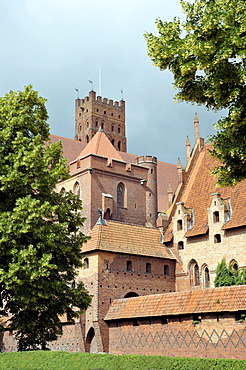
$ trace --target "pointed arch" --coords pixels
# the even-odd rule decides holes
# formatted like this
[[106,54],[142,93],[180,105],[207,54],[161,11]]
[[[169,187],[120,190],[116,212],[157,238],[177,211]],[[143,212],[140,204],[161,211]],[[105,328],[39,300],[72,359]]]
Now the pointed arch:
[[125,187],[123,183],[119,183],[117,187],[117,206],[120,207],[124,207],[125,189]]
[[199,268],[198,264],[196,260],[192,259],[189,263],[188,266],[188,272],[190,279],[190,285],[194,287],[196,286],[200,286],[200,275]]
[[78,181],[77,181],[76,181],[73,187],[73,193],[79,197],[79,199],[81,194],[80,185]]
[[89,353],[90,351],[91,344],[95,336],[95,331],[93,327],[90,327],[90,328],[87,334],[85,344],[85,352]]

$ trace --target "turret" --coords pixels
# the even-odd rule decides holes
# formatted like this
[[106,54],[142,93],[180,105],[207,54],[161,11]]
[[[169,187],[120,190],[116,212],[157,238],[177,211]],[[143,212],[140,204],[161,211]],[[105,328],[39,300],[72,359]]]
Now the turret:
[[190,158],[190,150],[191,146],[190,141],[188,136],[187,135],[186,142],[186,159],[187,163],[189,162]]
[[147,179],[143,179],[141,183],[145,188],[146,194],[146,225],[150,225],[154,227],[156,226],[156,222],[158,214],[157,195],[157,158],[153,156],[143,156],[136,158],[136,163],[141,166],[146,167],[149,169]]
[[195,136],[195,140],[196,142],[199,138],[200,137],[199,132],[199,120],[198,115],[199,114],[195,113],[194,120],[194,128]]

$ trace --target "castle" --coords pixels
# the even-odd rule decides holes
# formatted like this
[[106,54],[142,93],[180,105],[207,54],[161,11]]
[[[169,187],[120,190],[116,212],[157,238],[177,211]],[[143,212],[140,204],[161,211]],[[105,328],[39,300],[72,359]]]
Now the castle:
[[[138,156],[127,153],[127,140],[125,134],[125,101],[115,102],[96,95],[95,91],[90,91],[89,96],[75,101],[75,140],[50,135],[50,142],[62,140],[64,157],[68,158],[70,178],[57,184],[56,192],[72,190],[83,202],[82,216],[86,217],[83,232],[92,238],[82,247],[84,266],[78,272],[78,279],[82,281],[93,296],[92,304],[73,326],[64,325],[64,335],[56,342],[51,344],[50,348],[73,351],[141,354],[156,354],[176,356],[246,358],[246,329],[244,318],[246,311],[245,286],[214,288],[215,270],[222,257],[235,271],[246,266],[245,250],[246,240],[246,180],[233,188],[218,188],[210,170],[218,164],[209,154],[210,147],[199,135],[199,122],[196,114],[194,119],[195,145],[191,152],[189,139],[186,140],[187,166],[183,168],[179,160],[177,166],[158,161],[156,157],[148,155]],[[5,333],[5,350],[14,350],[14,343]]]

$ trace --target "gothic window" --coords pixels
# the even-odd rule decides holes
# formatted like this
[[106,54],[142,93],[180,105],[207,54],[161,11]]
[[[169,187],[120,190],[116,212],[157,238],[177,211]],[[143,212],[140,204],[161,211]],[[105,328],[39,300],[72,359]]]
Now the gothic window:
[[122,150],[121,149],[121,141],[118,141],[118,151]]
[[98,127],[98,121],[96,121],[95,124],[96,127]]
[[122,132],[121,131],[120,125],[118,128],[118,133]]
[[114,129],[114,126],[112,125],[111,130],[113,133]]
[[220,234],[216,234],[215,236],[214,234],[214,243],[220,243],[221,241],[221,235]]
[[104,122],[101,123],[101,128],[104,129]]
[[104,219],[106,220],[110,220],[111,218],[111,213],[109,208],[107,208],[106,212],[104,214]]
[[76,182],[74,185],[73,189],[73,193],[79,197],[80,197],[80,186],[79,182]]
[[89,143],[89,137],[90,136],[86,135],[86,143]]
[[169,276],[169,266],[168,265],[164,265],[164,274],[165,276]]
[[65,194],[66,192],[65,188],[63,186],[60,190],[60,193]]
[[178,250],[180,250],[184,249],[184,242],[183,241],[179,241],[178,244]]
[[213,221],[214,223],[219,222],[219,213],[220,212],[216,211],[214,212],[213,213]]
[[191,286],[200,286],[200,278],[199,267],[196,261],[195,260],[191,260],[189,264],[188,269],[190,277],[190,282]]
[[111,142],[114,147],[115,141],[113,138]]
[[79,127],[79,131],[83,130],[82,129],[81,124]]
[[89,267],[89,259],[87,258],[85,258],[83,264],[84,262],[83,267],[84,269],[88,269]]
[[209,288],[210,286],[210,276],[208,267],[206,266],[204,270],[204,284],[206,288]]
[[177,223],[177,230],[179,231],[183,229],[183,227],[182,220],[178,220]]
[[124,185],[121,183],[120,183],[117,188],[117,204],[119,207],[123,207],[124,205]]
[[238,265],[237,261],[233,260],[229,263],[229,265],[230,267],[235,274],[239,273],[238,272]]
[[146,273],[151,273],[151,263],[146,263]]
[[126,260],[126,267],[127,271],[132,271],[132,261],[128,260],[127,262]]

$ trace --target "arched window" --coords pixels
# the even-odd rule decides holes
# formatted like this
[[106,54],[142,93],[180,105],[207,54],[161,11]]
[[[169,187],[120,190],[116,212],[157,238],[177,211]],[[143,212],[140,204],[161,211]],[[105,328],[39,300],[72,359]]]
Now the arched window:
[[115,144],[115,140],[113,138],[111,142],[114,147]]
[[121,183],[120,183],[117,188],[117,206],[122,207],[124,206],[124,185]]
[[164,265],[164,274],[165,276],[169,276],[169,266],[168,265]]
[[126,260],[126,270],[128,271],[132,271],[132,261],[128,260],[127,262]]
[[120,125],[118,128],[118,133],[122,132],[121,131]]
[[208,267],[206,266],[204,270],[204,285],[207,289],[208,288],[210,287],[210,276]]
[[63,186],[60,190],[60,194],[61,193],[65,194],[66,192],[65,188]]
[[146,273],[151,273],[151,263],[146,263]]
[[114,129],[114,125],[112,125],[111,130],[113,133]]
[[79,131],[83,130],[82,129],[81,124],[79,127]]
[[98,127],[98,121],[96,121],[95,124],[96,127]]
[[87,129],[89,127],[89,123],[87,119],[86,123]]
[[88,258],[84,258],[83,264],[83,268],[86,269],[90,268],[89,267],[89,259]]
[[219,213],[220,212],[216,211],[214,212],[213,213],[213,221],[214,223],[219,222]]
[[220,234],[216,234],[215,236],[214,234],[214,243],[220,243],[221,241],[221,235]]
[[104,122],[101,123],[101,128],[104,129]]
[[188,269],[190,277],[190,282],[191,286],[200,286],[200,278],[199,267],[196,261],[195,260],[191,260],[188,266]]
[[110,220],[111,218],[111,213],[109,208],[107,208],[106,212],[104,214],[104,219],[106,220]]
[[125,298],[138,297],[139,295],[137,293],[133,292],[129,292],[123,297]]
[[73,193],[79,197],[80,197],[80,192],[81,194],[80,190],[80,186],[79,182],[75,182],[73,189]]
[[182,220],[178,220],[177,223],[177,230],[179,231],[183,229]]
[[121,149],[121,141],[118,141],[118,151],[122,150]]
[[86,143],[89,143],[89,137],[90,136],[86,135]]
[[238,271],[238,264],[236,260],[232,260],[229,264],[230,267],[233,272],[237,275]]

